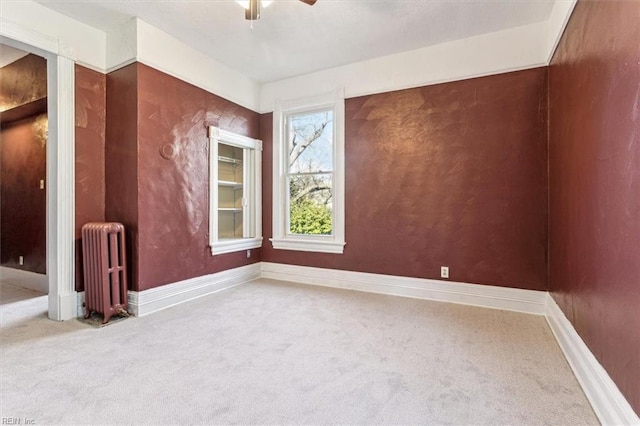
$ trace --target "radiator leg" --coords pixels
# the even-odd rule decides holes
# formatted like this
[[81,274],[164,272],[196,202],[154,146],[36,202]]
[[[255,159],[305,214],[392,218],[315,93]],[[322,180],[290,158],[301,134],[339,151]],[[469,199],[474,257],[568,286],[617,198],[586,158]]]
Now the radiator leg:
[[128,311],[121,305],[117,305],[116,308],[116,314],[122,317],[129,317],[130,315]]

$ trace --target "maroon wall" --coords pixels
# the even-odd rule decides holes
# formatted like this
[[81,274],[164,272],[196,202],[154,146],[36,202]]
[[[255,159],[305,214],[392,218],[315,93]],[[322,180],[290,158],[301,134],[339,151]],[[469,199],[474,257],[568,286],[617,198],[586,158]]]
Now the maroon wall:
[[0,69],[0,111],[4,111],[11,108],[47,97],[47,77],[46,60],[39,56],[33,54],[29,54],[1,68]]
[[[39,187],[40,180],[46,178],[46,148],[47,114],[41,114],[35,117],[26,118],[2,129],[0,149],[1,198],[0,202],[2,207],[1,217],[0,244],[2,248],[0,265],[39,273],[46,274],[46,191]],[[19,256],[24,256],[24,265],[19,266]]]
[[[46,273],[46,191],[40,188],[40,180],[46,179],[46,146],[47,130],[46,97],[46,60],[36,55],[28,55],[0,69],[0,108],[4,111],[0,117],[2,124],[0,152],[0,265],[40,273]],[[24,256],[24,264],[19,266],[19,256]],[[16,121],[7,122],[7,116]]]
[[105,143],[105,221],[122,222],[126,226],[127,256],[130,288],[137,289],[134,284],[137,279],[137,269],[138,191],[137,183],[138,179],[137,118],[137,65],[133,64],[108,74],[106,78],[106,120]]
[[75,233],[76,255],[76,291],[83,291],[84,287],[83,282],[81,241],[81,228],[86,222],[104,221],[105,213],[105,135],[106,113],[106,76],[101,73],[76,65],[75,70],[75,187]]
[[[139,251],[138,266],[139,272],[138,291],[144,289],[241,266],[261,260],[260,250],[252,250],[252,257],[248,260],[245,251],[229,254],[212,256],[208,244],[209,205],[208,201],[209,177],[207,125],[212,125],[255,138],[259,137],[259,114],[142,64],[138,64],[138,146],[139,154],[138,177],[139,199]],[[160,149],[166,152],[174,152],[173,158],[161,157]]]
[[550,289],[555,299],[592,352],[605,368],[636,411],[640,411],[640,1],[585,2],[580,0],[575,9],[555,54],[549,72],[550,113],[549,152],[550,182]]
[[[230,254],[211,256],[208,241],[209,206],[208,201],[208,149],[207,126],[212,125],[252,137],[259,136],[259,115],[203,90],[142,64],[134,64],[107,75],[106,220],[123,222],[127,227],[131,246],[129,260],[132,273],[131,289],[139,291],[260,261],[260,250],[252,250],[252,256],[248,260],[245,251]],[[165,153],[172,152],[173,156],[161,156],[161,150]]]
[[265,142],[263,184],[264,261],[414,277],[439,278],[441,265],[449,266],[451,280],[541,290],[546,290],[547,202],[546,127],[546,68],[529,70],[350,99],[346,101],[346,244],[344,254],[340,255],[274,250],[266,239],[272,236],[271,208],[272,196],[272,114],[262,115],[261,136]]

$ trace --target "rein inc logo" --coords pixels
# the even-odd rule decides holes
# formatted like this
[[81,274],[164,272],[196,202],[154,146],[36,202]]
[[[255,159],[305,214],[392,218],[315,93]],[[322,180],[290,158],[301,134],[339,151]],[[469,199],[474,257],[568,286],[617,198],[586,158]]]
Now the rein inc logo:
[[13,417],[2,417],[0,423],[0,424],[5,425],[34,425],[36,424],[34,419],[27,418]]

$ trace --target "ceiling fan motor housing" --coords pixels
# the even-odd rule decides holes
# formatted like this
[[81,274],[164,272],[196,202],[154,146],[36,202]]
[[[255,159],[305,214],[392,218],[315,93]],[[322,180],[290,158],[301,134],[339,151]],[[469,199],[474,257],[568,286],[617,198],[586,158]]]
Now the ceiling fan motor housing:
[[248,20],[255,20],[260,19],[260,0],[250,0],[249,3],[249,8],[245,10],[245,19]]
[[[249,0],[249,7],[245,11],[245,20],[256,20],[260,19],[261,7],[261,0]],[[298,0],[308,5],[313,6],[317,0]]]

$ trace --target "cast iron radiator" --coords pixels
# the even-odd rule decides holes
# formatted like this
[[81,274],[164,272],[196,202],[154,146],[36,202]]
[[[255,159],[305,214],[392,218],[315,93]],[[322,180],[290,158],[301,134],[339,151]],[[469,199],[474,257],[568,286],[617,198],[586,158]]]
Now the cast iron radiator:
[[86,223],[82,228],[82,238],[85,296],[85,318],[89,318],[93,311],[104,315],[103,324],[107,323],[113,315],[127,315],[127,280],[124,227],[121,223],[109,222]]

